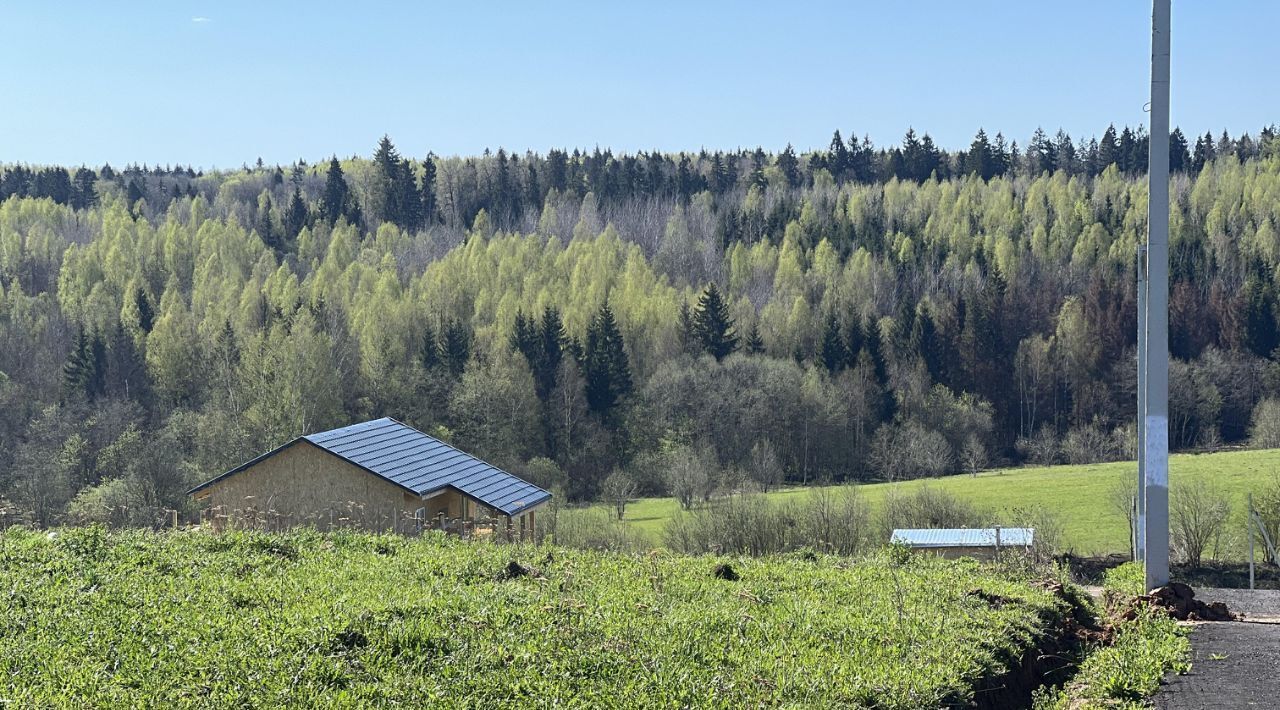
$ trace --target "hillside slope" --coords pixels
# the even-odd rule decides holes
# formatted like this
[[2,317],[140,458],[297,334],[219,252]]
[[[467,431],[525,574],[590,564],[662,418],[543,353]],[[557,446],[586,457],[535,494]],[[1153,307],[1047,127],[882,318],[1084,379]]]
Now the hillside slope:
[[[798,556],[757,560],[613,555],[548,548],[466,544],[433,536],[417,540],[355,534],[108,533],[94,527],[45,533],[11,529],[0,536],[0,703],[14,706],[213,707],[381,706],[492,707],[507,703],[608,707],[876,706],[890,708],[931,707],[972,698],[976,688],[1001,676],[1038,644],[1066,611],[1057,597],[1030,584],[1004,580],[972,563],[911,559],[895,566],[885,559],[853,564],[834,558]],[[723,579],[712,572],[718,563],[730,564],[739,579]]]
[[[950,492],[992,513],[995,520],[1011,526],[1016,520],[1018,510],[1041,505],[1055,514],[1063,527],[1062,548],[1080,554],[1102,554],[1129,550],[1127,522],[1113,502],[1116,489],[1122,485],[1136,486],[1136,461],[1087,465],[1015,468],[988,471],[975,476],[963,475],[890,484],[871,484],[858,487],[872,505],[878,505],[890,490],[912,490],[925,485]],[[1258,491],[1280,474],[1280,449],[1176,455],[1170,457],[1171,492],[1176,495],[1180,484],[1202,479],[1220,487],[1231,497],[1236,527],[1243,531],[1245,495]],[[627,507],[626,519],[647,535],[653,544],[660,544],[663,526],[678,510],[678,503],[672,498],[653,498],[635,502]],[[806,494],[802,487],[769,493],[779,499]]]

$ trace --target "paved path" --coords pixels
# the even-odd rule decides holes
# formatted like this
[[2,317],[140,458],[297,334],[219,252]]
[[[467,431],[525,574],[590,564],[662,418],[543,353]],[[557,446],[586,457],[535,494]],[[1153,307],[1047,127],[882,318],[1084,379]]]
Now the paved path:
[[1192,650],[1192,669],[1186,676],[1166,676],[1166,684],[1153,699],[1156,707],[1165,710],[1197,710],[1249,708],[1273,708],[1280,704],[1280,591],[1270,590],[1264,591],[1197,589],[1197,597],[1206,601],[1223,601],[1235,612],[1243,614],[1246,622],[1217,622],[1197,624],[1191,636]]

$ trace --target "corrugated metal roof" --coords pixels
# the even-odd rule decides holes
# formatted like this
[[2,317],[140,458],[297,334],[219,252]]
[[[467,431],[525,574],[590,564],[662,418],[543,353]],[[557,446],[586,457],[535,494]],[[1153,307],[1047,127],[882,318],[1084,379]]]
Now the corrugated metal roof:
[[[995,547],[997,539],[997,528],[977,528],[973,529],[894,529],[890,541],[921,548],[956,547]],[[1031,546],[1034,536],[1034,528],[999,528],[999,542],[1001,546]]]
[[450,487],[506,515],[514,515],[550,499],[551,493],[391,418],[383,418],[302,437],[257,458],[193,489],[193,493],[240,471],[300,441],[305,441],[387,480],[417,495],[422,496]]

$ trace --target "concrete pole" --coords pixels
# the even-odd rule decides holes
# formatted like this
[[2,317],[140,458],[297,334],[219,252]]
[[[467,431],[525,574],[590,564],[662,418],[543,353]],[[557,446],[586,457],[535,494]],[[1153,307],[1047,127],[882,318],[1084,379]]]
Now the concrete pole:
[[1137,269],[1137,308],[1138,312],[1137,355],[1138,366],[1137,407],[1136,427],[1138,450],[1138,474],[1133,536],[1135,561],[1142,562],[1145,558],[1145,458],[1146,376],[1147,340],[1146,320],[1147,312],[1146,246],[1139,246]]
[[1168,551],[1168,318],[1169,144],[1170,0],[1153,0],[1151,97],[1151,124],[1149,144],[1149,226],[1147,260],[1147,345],[1145,434],[1145,557],[1146,585],[1149,590],[1169,582]]

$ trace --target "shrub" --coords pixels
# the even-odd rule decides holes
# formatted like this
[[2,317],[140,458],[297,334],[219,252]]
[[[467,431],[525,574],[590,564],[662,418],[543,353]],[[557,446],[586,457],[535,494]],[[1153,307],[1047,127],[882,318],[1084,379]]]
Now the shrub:
[[1254,407],[1251,419],[1250,434],[1250,445],[1256,448],[1280,448],[1280,398],[1270,397],[1263,399]]
[[784,477],[784,471],[781,463],[771,442],[767,438],[755,443],[750,452],[750,460],[747,469],[748,476],[759,488],[763,492],[767,493],[770,489],[780,485]]
[[671,549],[688,554],[704,553],[762,555],[810,549],[841,555],[854,555],[863,550],[871,538],[872,520],[869,508],[856,488],[814,488],[805,497],[775,501],[757,494],[730,496],[704,508],[688,512],[680,512],[670,520],[664,531],[664,542]]
[[1222,489],[1202,479],[1198,479],[1175,487],[1171,493],[1170,508],[1170,520],[1173,545],[1183,560],[1193,566],[1198,566],[1205,552],[1211,550],[1216,554],[1221,548],[1224,533],[1231,508],[1229,498]]
[[1058,463],[1060,448],[1053,427],[1045,426],[1029,437],[1020,437],[1015,443],[1015,448],[1028,462],[1038,465],[1052,465]]
[[951,446],[942,434],[913,422],[900,424],[886,424],[878,429],[872,440],[870,458],[871,464],[888,481],[940,476],[954,470],[955,457]]
[[557,512],[554,530],[554,544],[575,548],[619,552],[637,551],[643,547],[643,543],[639,535],[626,523],[619,520],[613,510],[599,507],[587,508],[562,508]]
[[637,494],[637,485],[627,472],[620,470],[615,470],[605,478],[601,486],[602,500],[612,506],[616,513],[618,520],[622,520],[625,515],[625,508],[630,499]]
[[1109,460],[1113,457],[1111,437],[1099,427],[1093,424],[1073,427],[1064,439],[1061,446],[1061,454],[1068,464],[1079,465]]
[[715,487],[715,464],[708,449],[697,451],[687,446],[681,445],[674,447],[667,452],[666,462],[667,487],[683,509],[689,510],[700,500],[704,501],[708,500]]
[[882,539],[887,541],[895,528],[957,528],[980,527],[987,523],[988,516],[969,503],[946,491],[924,485],[909,493],[894,489],[888,490],[881,506],[881,525]]
[[545,457],[535,457],[527,462],[522,470],[523,477],[531,483],[547,490],[564,486],[566,477],[560,466],[550,459]]

